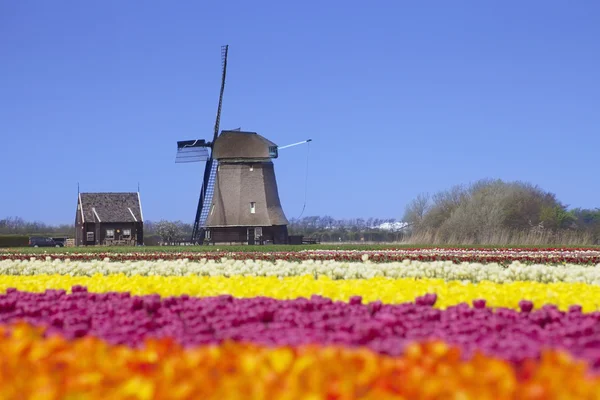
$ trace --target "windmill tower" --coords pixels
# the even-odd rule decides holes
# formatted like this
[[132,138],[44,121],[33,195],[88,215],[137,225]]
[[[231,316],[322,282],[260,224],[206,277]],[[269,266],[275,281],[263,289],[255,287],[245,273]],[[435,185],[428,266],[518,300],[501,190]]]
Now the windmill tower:
[[234,242],[253,244],[264,241],[275,243],[286,243],[288,221],[281,207],[272,159],[278,157],[278,150],[308,142],[308,140],[281,147],[255,132],[236,130],[224,130],[219,135],[219,128],[227,65],[228,46],[222,46],[222,77],[220,94],[212,143],[202,139],[182,141],[177,142],[176,163],[198,162],[206,161],[201,189],[193,228],[192,243],[201,243],[208,241],[213,243]]

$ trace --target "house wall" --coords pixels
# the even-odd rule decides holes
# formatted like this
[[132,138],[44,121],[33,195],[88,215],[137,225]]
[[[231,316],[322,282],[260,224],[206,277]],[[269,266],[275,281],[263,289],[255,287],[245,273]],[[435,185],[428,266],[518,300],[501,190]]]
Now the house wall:
[[139,222],[135,223],[136,228],[137,244],[137,245],[141,245],[140,246],[144,244],[144,239],[143,222]]
[[[109,223],[86,223],[82,224],[81,223],[76,226],[76,246],[95,245],[104,245],[105,243],[107,229],[114,229],[115,233],[115,239],[118,240],[122,239],[122,231],[125,229],[131,229],[131,239],[134,240],[137,245],[143,245],[143,223],[139,222]],[[94,232],[94,240],[89,242],[87,240],[87,232]],[[121,232],[117,232],[118,229]]]
[[[87,223],[83,223],[82,236],[82,245],[95,245],[97,240],[97,228],[95,223],[91,223],[85,222]],[[87,232],[94,232],[94,240],[92,241],[88,241],[87,238]]]
[[77,204],[76,214],[75,221],[75,246],[80,246],[84,244],[85,236],[83,221],[81,215],[81,206],[78,197]]
[[[262,236],[263,240],[269,241],[274,244],[287,244],[288,235],[287,226],[283,225],[279,226],[253,227],[224,227],[208,228],[210,235],[210,243],[218,244],[219,243],[235,243],[248,244],[248,228],[262,228]],[[257,238],[255,244],[259,244]]]
[[[107,237],[107,230],[111,229],[114,230],[114,236],[113,240],[126,240],[123,236],[123,229],[131,229],[131,235],[130,240],[135,240],[135,243],[142,244],[143,242],[143,230],[139,223],[131,222],[122,222],[120,223],[101,223],[97,224],[97,244],[102,245],[106,243]],[[138,235],[142,237],[138,238]]]
[[78,199],[78,203],[75,220],[75,245],[77,246],[81,244],[81,240],[82,235],[81,233],[82,229],[80,213],[80,206],[79,201]]

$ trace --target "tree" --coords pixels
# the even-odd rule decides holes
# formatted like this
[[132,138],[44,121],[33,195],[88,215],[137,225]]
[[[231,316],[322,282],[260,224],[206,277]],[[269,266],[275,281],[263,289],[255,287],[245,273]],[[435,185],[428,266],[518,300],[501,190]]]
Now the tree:
[[430,199],[430,197],[428,193],[420,194],[407,205],[404,212],[403,221],[412,225],[417,228],[419,227],[422,222],[425,215],[428,210]]
[[563,207],[559,205],[551,206],[547,206],[543,205],[541,209],[540,216],[540,221],[543,226],[548,229],[554,230],[565,229],[571,227],[575,225],[576,218],[573,214],[566,211]]
[[172,242],[181,235],[181,230],[177,223],[164,220],[162,220],[155,224],[155,229],[157,234],[162,238],[164,242],[170,243]]
[[529,183],[517,181],[508,183],[501,180],[482,179],[468,186],[454,186],[448,190],[441,191],[433,195],[430,202],[428,196],[420,195],[405,208],[404,221],[412,224],[412,232],[428,237],[437,242],[470,243],[489,243],[501,236],[508,239],[515,234],[519,235],[544,232],[548,238],[559,231],[572,230],[581,223],[582,213],[575,215],[556,199],[555,195]]

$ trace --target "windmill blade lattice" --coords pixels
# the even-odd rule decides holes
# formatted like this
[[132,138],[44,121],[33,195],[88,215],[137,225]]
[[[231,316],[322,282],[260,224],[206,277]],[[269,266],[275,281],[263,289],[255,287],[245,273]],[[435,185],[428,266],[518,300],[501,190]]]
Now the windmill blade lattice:
[[203,202],[200,216],[199,221],[199,226],[204,227],[208,216],[211,209],[211,205],[214,193],[214,189],[216,177],[218,166],[218,161],[213,159],[212,165],[211,166],[209,178],[207,182],[207,188],[205,194],[204,202]]

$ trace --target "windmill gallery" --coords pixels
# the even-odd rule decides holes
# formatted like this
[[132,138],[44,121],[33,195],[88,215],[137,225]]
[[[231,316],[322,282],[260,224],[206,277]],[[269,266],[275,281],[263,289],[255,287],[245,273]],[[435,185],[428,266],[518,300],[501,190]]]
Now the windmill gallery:
[[281,244],[290,242],[287,228],[288,222],[280,202],[276,178],[272,159],[278,158],[278,150],[305,143],[309,143],[311,139],[281,147],[255,132],[244,131],[240,129],[219,131],[219,127],[227,67],[228,46],[222,46],[222,73],[221,86],[213,137],[211,143],[203,139],[178,141],[175,163],[205,162],[204,174],[194,222],[191,241],[196,244],[207,243],[217,244],[231,242],[252,244],[265,243]]

